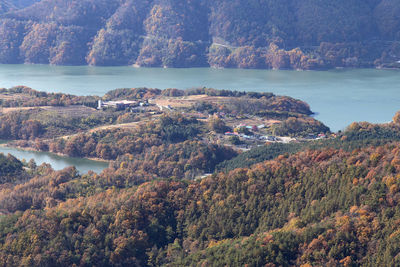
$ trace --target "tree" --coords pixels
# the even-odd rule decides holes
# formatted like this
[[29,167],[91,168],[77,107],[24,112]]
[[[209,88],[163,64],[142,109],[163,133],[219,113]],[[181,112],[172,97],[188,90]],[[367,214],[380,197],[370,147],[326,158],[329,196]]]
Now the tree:
[[209,127],[210,129],[218,133],[224,133],[230,130],[231,129],[227,126],[226,126],[225,122],[221,119],[215,116],[213,116],[209,118],[209,123],[208,121]]
[[393,122],[398,125],[400,125],[400,112],[398,112],[394,115],[393,120]]

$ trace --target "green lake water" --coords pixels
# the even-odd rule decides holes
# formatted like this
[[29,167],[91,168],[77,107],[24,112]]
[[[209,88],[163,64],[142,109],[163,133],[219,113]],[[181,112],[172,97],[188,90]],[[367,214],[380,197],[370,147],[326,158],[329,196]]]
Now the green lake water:
[[41,165],[43,163],[47,163],[51,164],[52,168],[56,170],[60,170],[66,167],[71,166],[75,166],[78,171],[82,174],[84,174],[91,170],[97,173],[99,173],[104,169],[108,167],[108,163],[104,162],[95,161],[87,159],[67,157],[61,156],[51,153],[42,152],[28,151],[10,147],[6,147],[0,146],[0,153],[4,153],[5,155],[10,154],[21,160],[30,161],[28,160],[33,159],[36,161],[37,165]]

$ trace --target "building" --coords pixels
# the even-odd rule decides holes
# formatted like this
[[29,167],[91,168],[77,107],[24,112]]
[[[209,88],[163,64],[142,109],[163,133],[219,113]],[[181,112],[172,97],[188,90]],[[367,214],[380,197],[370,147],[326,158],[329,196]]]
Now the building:
[[174,109],[169,105],[165,106],[158,104],[156,104],[157,106],[160,110],[161,111],[166,111],[164,110],[170,111]]
[[138,104],[138,102],[136,101],[123,100],[115,101],[105,101],[99,100],[97,109],[110,108],[115,108],[118,110],[123,110],[130,107],[136,107]]

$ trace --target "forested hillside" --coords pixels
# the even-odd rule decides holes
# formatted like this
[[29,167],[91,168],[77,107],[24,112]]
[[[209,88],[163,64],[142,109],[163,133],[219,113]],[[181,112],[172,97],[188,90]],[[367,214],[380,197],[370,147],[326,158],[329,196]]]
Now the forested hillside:
[[[239,266],[397,266],[399,262],[400,185],[399,180],[400,160],[399,143],[387,140],[386,144],[377,146],[365,145],[352,151],[330,148],[305,150],[291,155],[287,153],[247,168],[239,168],[226,173],[216,173],[201,180],[162,179],[163,174],[146,183],[132,183],[131,174],[142,175],[141,171],[135,173],[132,169],[134,160],[128,165],[121,162],[118,167],[112,167],[101,174],[79,175],[73,167],[56,172],[46,165],[38,166],[31,162],[22,171],[20,163],[14,159],[2,157],[0,164],[10,166],[10,176],[17,179],[2,181],[0,185],[0,250],[0,264],[6,266]],[[372,127],[353,128],[348,130],[379,137]],[[185,159],[184,152],[191,146],[196,154],[196,144],[187,143],[181,152],[171,152],[181,159]],[[168,170],[171,164],[158,164],[159,170]],[[347,141],[342,138],[337,141],[338,148]]]
[[298,69],[320,69],[336,67],[400,67],[400,22],[398,18],[400,3],[395,0],[339,0],[331,1],[299,0],[253,0],[249,1],[235,0],[201,1],[153,0],[43,0],[31,6],[34,1],[19,1],[13,0],[0,4],[0,27],[0,63],[45,63],[65,65],[89,64],[94,65],[126,65],[180,67],[190,67],[207,66],[220,67]]

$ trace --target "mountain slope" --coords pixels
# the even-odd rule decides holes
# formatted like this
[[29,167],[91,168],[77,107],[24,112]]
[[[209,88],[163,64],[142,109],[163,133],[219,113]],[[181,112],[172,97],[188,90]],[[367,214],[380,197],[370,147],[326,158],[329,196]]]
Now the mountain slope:
[[[44,0],[21,10],[16,10],[0,16],[0,38],[5,41],[0,44],[1,52],[0,63],[46,63],[66,65],[86,64],[97,65],[127,65],[181,67],[212,66],[217,67],[315,69],[337,67],[397,67],[400,59],[400,23],[397,17],[400,5],[397,0],[337,0],[328,2],[320,0],[279,0],[229,0],[209,1],[193,0],[184,2],[175,0],[80,0]],[[21,1],[13,1],[20,6]]]

